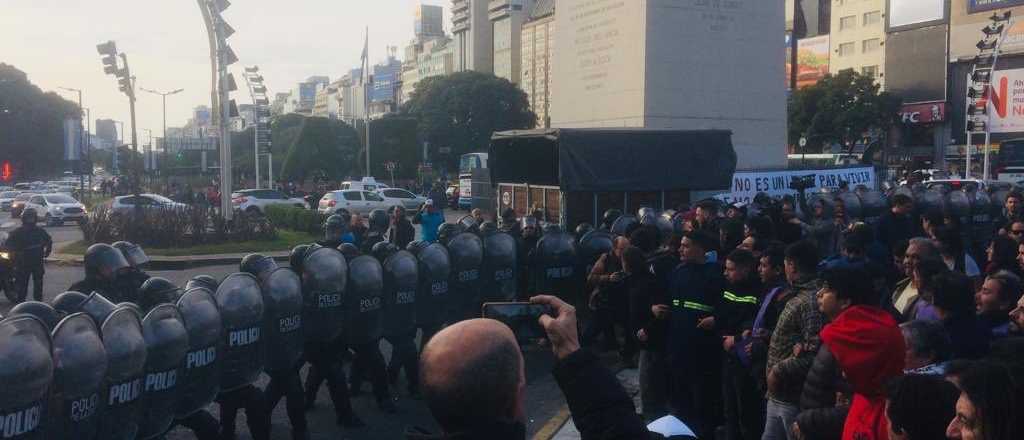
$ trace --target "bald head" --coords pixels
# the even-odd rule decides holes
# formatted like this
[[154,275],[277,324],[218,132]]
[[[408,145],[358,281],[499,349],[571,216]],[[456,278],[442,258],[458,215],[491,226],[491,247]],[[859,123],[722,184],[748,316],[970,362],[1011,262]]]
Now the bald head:
[[494,422],[510,422],[522,418],[522,390],[525,385],[525,378],[523,374],[523,359],[513,333],[505,324],[489,319],[473,319],[456,323],[442,330],[432,337],[422,351],[420,362],[422,391],[434,417],[447,433],[468,429],[483,428]]

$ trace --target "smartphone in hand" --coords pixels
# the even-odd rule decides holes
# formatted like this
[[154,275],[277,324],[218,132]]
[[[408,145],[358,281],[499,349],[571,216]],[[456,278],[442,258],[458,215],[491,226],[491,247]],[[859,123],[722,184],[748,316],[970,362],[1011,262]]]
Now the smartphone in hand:
[[547,305],[524,302],[493,302],[482,304],[482,317],[498,320],[511,328],[518,341],[544,338],[546,334],[539,322],[539,317],[543,314],[554,315]]

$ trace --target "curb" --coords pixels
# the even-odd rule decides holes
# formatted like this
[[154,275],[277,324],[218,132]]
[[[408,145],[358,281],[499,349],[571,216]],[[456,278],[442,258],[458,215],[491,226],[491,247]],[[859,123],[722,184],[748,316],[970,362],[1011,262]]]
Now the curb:
[[556,436],[571,416],[568,406],[566,404],[533,435],[532,440],[550,440]]
[[[237,265],[246,254],[224,254],[224,255],[177,257],[150,256],[150,261],[145,268],[150,271],[184,270],[198,267],[224,265]],[[83,266],[83,256],[67,254],[52,254],[51,257],[45,259],[46,262],[63,266]],[[289,254],[281,252],[275,252],[266,255],[279,262],[287,262]]]

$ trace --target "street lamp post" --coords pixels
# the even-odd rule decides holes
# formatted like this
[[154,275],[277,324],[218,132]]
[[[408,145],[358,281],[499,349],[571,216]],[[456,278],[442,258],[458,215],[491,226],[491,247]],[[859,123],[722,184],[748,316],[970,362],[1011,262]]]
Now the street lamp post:
[[163,139],[162,142],[163,160],[166,165],[167,159],[167,144],[166,121],[166,97],[182,92],[182,88],[177,89],[169,92],[162,92],[140,87],[140,90],[161,96],[162,100],[162,117],[163,121],[162,132]]
[[233,207],[231,195],[233,181],[232,167],[230,119],[233,115],[234,102],[230,100],[230,91],[234,90],[234,81],[228,70],[228,66],[239,60],[226,41],[235,31],[220,14],[231,5],[228,0],[197,0],[207,32],[211,62],[211,70],[213,83],[212,100],[215,124],[220,128],[220,172],[221,214],[226,221],[231,221],[233,216]]
[[[82,94],[82,90],[73,88],[63,87],[59,87],[60,89],[77,93],[79,109],[80,109],[80,119],[84,118],[88,119],[84,111]],[[84,178],[81,172],[81,163],[77,168],[80,179],[80,193],[84,195]],[[79,142],[84,144],[85,124],[80,124],[80,135]],[[81,156],[83,152],[80,147],[79,156],[79,161],[83,160]]]

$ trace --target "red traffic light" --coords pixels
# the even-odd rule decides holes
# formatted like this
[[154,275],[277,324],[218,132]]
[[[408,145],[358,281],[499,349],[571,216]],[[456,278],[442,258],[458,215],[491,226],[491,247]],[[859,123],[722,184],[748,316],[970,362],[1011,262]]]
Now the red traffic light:
[[4,161],[0,167],[0,180],[5,182],[9,182],[13,177],[13,167],[9,161]]

